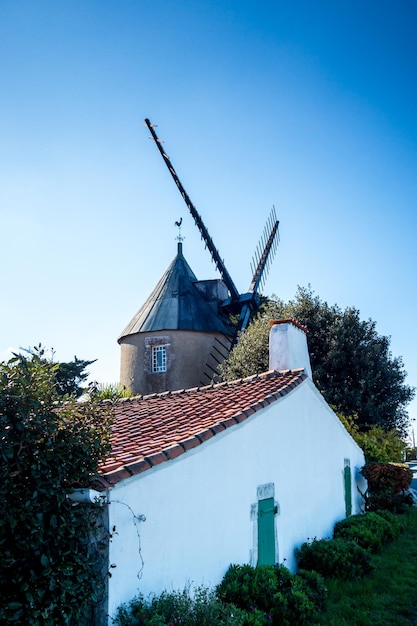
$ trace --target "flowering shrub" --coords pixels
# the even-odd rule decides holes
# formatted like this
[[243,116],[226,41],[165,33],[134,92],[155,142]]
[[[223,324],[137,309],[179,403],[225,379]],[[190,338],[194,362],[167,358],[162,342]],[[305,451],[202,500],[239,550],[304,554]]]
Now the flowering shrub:
[[405,493],[405,490],[409,489],[413,476],[411,469],[406,464],[388,463],[369,463],[362,468],[361,473],[368,482],[368,489],[365,495],[366,511],[375,511],[382,509],[399,512],[403,509],[405,504],[412,504],[412,497]]

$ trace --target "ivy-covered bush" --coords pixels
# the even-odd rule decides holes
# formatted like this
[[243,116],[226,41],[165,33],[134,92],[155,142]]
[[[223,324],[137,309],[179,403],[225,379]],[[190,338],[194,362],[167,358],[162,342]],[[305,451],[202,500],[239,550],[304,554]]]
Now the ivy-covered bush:
[[300,568],[308,570],[313,570],[326,577],[341,578],[345,579],[362,577],[372,571],[371,555],[368,551],[361,547],[354,541],[348,541],[338,538],[336,539],[314,539],[313,541],[302,544],[300,548],[296,550],[296,557]]
[[98,464],[108,451],[110,415],[103,411],[97,412],[97,402],[77,403],[75,399],[67,397],[65,403],[59,401],[55,386],[56,366],[45,359],[43,350],[39,348],[28,356],[20,355],[0,365],[0,496],[1,505],[0,528],[0,624],[29,624],[33,626],[80,625],[88,607],[102,596],[105,573],[100,555],[101,525],[99,508],[73,504],[67,497],[76,486],[88,486],[95,475]]
[[406,464],[392,463],[369,463],[362,468],[361,473],[368,482],[368,488],[365,497],[365,505],[367,511],[388,510],[394,512],[399,512],[403,511],[405,506],[413,504],[413,499],[411,495],[404,492],[409,489],[413,476],[411,469]]
[[354,515],[338,522],[334,528],[334,538],[338,538],[355,541],[359,545],[365,549],[375,553],[381,551],[383,545],[392,540],[396,534],[396,529],[388,520],[374,512],[370,512],[364,514]]
[[217,588],[217,595],[224,603],[231,603],[242,609],[263,611],[271,625],[288,626],[310,624],[324,605],[327,591],[322,578],[316,573],[304,572],[294,575],[283,565],[253,567],[249,565],[231,565]]

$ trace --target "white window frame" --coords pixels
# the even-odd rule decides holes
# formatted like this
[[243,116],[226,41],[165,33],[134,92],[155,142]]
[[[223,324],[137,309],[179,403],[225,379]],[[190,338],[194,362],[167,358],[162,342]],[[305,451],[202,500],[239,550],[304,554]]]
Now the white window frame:
[[162,373],[167,371],[167,349],[165,345],[156,345],[152,346],[151,355],[151,373]]

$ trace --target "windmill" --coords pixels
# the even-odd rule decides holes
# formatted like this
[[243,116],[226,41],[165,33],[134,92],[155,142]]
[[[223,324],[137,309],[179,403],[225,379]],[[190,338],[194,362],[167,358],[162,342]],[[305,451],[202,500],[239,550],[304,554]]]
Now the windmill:
[[269,216],[263,232],[252,259],[251,268],[253,275],[247,292],[240,294],[226,267],[201,217],[184,188],[169,158],[162,147],[162,142],[158,137],[155,131],[156,126],[146,117],[145,122],[158,149],[196,224],[205,243],[230,295],[222,304],[222,308],[229,312],[238,315],[237,332],[245,330],[249,323],[251,314],[259,308],[260,302],[259,293],[263,286],[279,242],[279,222],[276,217],[275,207],[273,207]]

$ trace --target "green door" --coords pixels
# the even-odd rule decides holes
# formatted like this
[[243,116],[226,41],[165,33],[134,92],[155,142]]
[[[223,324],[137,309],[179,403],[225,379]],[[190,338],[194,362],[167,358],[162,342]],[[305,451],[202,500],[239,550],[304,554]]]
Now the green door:
[[352,489],[351,472],[350,463],[349,459],[345,459],[344,472],[344,483],[345,499],[345,503],[346,517],[349,517],[352,513]]
[[258,500],[258,565],[274,565],[276,561],[275,554],[275,527],[274,518],[276,511],[274,503],[274,498],[268,498],[263,500]]

